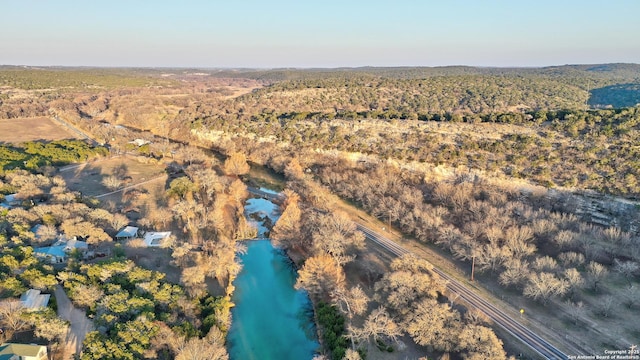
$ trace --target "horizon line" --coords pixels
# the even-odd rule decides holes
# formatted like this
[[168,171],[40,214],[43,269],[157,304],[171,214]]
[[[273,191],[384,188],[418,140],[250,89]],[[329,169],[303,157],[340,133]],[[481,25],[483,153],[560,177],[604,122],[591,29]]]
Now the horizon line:
[[361,69],[392,69],[425,68],[462,68],[497,69],[537,69],[568,66],[585,66],[608,65],[640,65],[640,63],[628,62],[607,62],[603,63],[574,63],[539,65],[516,65],[510,66],[488,65],[467,65],[461,64],[439,65],[387,65],[381,66],[371,65],[326,67],[318,66],[307,66],[257,67],[241,66],[237,67],[227,66],[163,66],[141,65],[36,65],[14,64],[0,64],[0,68],[8,67],[29,68],[63,68],[110,69],[182,69],[187,70],[192,69],[225,71],[234,70],[254,70],[258,71],[277,70],[338,70]]

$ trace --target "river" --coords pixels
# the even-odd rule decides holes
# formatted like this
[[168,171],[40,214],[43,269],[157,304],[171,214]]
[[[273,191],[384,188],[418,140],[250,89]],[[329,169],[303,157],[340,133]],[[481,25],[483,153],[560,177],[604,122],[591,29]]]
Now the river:
[[[260,359],[294,359],[299,360],[312,359],[319,346],[314,323],[312,305],[305,291],[294,290],[297,274],[291,262],[281,249],[273,247],[269,240],[247,241],[247,252],[240,257],[244,267],[234,282],[235,289],[232,299],[236,305],[232,310],[232,324],[227,339],[229,352],[231,360]],[[263,219],[269,219],[274,223],[278,219],[278,207],[266,199],[249,199],[245,206],[245,215],[258,229],[258,237],[263,238],[268,230]]]

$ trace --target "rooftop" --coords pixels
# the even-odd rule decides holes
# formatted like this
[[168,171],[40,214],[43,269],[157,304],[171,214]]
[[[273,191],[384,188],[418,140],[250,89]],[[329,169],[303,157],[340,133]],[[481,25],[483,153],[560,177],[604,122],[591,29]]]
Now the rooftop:
[[16,196],[16,194],[9,194],[4,196],[4,201],[2,202],[0,202],[0,206],[9,209],[16,205],[17,201]]
[[41,294],[41,290],[31,289],[23,294],[20,298],[20,300],[25,308],[30,309],[36,309],[43,308],[47,306],[51,295],[49,294]]
[[66,256],[70,252],[75,249],[85,250],[89,248],[86,242],[77,240],[74,237],[73,239],[67,240],[62,239],[57,241],[54,245],[47,247],[35,248],[34,252],[39,254],[59,257],[61,258]]
[[128,226],[126,226],[126,227],[116,234],[116,238],[129,238],[136,237],[138,233],[138,227]]
[[144,236],[144,241],[147,245],[148,246],[153,246],[157,247],[162,245],[163,241],[164,240],[170,236],[171,236],[171,232],[147,232]]
[[44,349],[44,354],[46,354],[46,347],[41,345],[20,344],[16,343],[5,343],[0,346],[0,360],[9,360],[16,355],[21,356],[38,357]]
[[52,246],[37,248],[34,249],[34,253],[44,255],[46,255],[58,257],[65,257],[66,255],[65,250],[64,252],[65,246],[66,245],[60,245],[56,246]]

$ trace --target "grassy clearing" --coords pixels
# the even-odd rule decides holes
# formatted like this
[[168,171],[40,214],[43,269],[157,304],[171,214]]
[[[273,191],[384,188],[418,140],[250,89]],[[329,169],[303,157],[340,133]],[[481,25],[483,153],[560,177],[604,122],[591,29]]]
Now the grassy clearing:
[[164,174],[164,165],[157,163],[143,163],[140,158],[121,156],[96,161],[83,164],[77,167],[59,173],[65,180],[69,188],[73,191],[81,191],[84,195],[95,196],[110,192],[111,190],[104,186],[102,182],[107,176],[117,176],[123,180],[123,186],[131,185],[152,179]]
[[34,118],[0,119],[0,143],[10,143],[14,144],[29,141],[47,141],[67,139],[77,139],[77,135],[63,127],[55,123],[50,119],[46,117],[38,117]]

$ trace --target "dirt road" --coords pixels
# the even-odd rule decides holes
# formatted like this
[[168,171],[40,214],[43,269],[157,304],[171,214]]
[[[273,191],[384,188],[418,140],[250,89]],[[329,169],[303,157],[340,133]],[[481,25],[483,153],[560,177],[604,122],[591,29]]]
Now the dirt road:
[[80,354],[82,347],[82,343],[87,333],[94,330],[93,322],[87,318],[85,312],[74,307],[69,299],[60,285],[58,285],[54,292],[57,303],[59,317],[70,322],[69,330],[66,337],[65,352],[65,359],[73,359],[73,354]]

